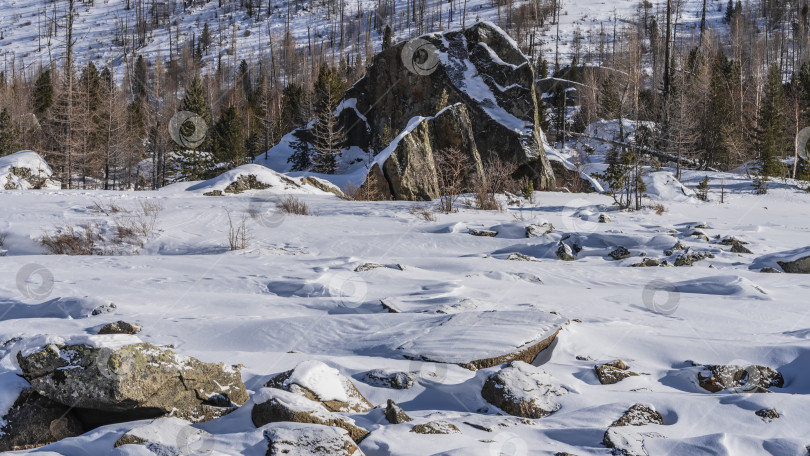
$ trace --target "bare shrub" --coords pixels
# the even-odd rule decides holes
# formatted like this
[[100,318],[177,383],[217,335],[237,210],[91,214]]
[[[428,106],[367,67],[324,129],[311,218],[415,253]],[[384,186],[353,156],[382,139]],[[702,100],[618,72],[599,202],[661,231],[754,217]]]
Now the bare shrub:
[[288,195],[279,202],[277,204],[277,208],[284,213],[298,215],[310,215],[308,207],[305,203],[296,197],[291,195]]
[[112,214],[116,214],[124,211],[124,209],[112,202],[105,203],[99,200],[95,200],[90,208],[92,210],[103,214],[108,216]]
[[650,206],[650,207],[658,216],[662,215],[667,211],[666,207],[662,204],[661,203],[657,203]]
[[520,187],[520,184],[514,180],[513,175],[518,167],[513,163],[503,161],[496,155],[493,152],[484,165],[484,172],[483,176],[476,176],[473,180],[473,198],[471,206],[476,209],[485,210],[494,210],[503,211],[503,205],[497,200],[497,195]]
[[430,207],[421,205],[415,205],[410,208],[409,213],[418,217],[426,221],[435,222],[437,219],[436,215]]
[[464,188],[464,181],[470,169],[470,162],[469,157],[457,148],[446,148],[437,152],[434,158],[440,193],[440,210],[445,213],[455,212],[456,208],[455,204],[457,200]]
[[235,225],[230,210],[226,210],[229,223],[229,232],[228,237],[229,247],[231,251],[245,249],[247,246],[248,241],[246,223],[248,215],[244,213]]
[[379,183],[374,180],[367,179],[363,185],[359,186],[352,184],[348,184],[343,193],[346,195],[348,200],[357,201],[384,201],[389,199],[379,187]]
[[96,240],[101,240],[101,236],[96,227],[92,225],[87,225],[78,230],[72,225],[68,225],[54,234],[45,233],[38,242],[50,253],[60,255],[99,255],[103,253],[102,249],[96,246]]
[[160,213],[164,208],[158,201],[140,200],[138,209],[130,213],[124,212],[117,215],[114,220],[116,231],[116,243],[133,243],[143,247],[144,241],[152,237],[157,228],[157,221]]

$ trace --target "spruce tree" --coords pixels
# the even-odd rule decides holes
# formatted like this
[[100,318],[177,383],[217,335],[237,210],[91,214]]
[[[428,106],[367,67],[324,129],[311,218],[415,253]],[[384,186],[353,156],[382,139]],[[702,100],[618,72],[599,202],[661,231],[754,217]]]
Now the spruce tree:
[[286,162],[291,163],[291,171],[306,171],[310,169],[312,165],[312,160],[309,145],[308,143],[300,138],[293,132],[294,141],[292,141],[290,145],[293,150],[293,152]]
[[54,97],[54,91],[52,83],[50,70],[46,69],[40,73],[35,83],[33,94],[33,105],[35,114],[43,114],[52,106]]
[[384,50],[392,46],[392,31],[390,25],[387,24],[385,27],[383,36],[382,49]]
[[243,132],[243,125],[235,106],[230,106],[223,112],[213,128],[211,134],[211,144],[213,153],[218,162],[226,162],[232,168],[242,164],[246,155],[245,140]]
[[[209,176],[214,166],[213,156],[205,151],[209,148],[210,141],[207,139],[193,150],[188,150],[181,144],[175,144],[176,151],[175,155],[176,167],[187,180],[202,180]],[[181,105],[181,110],[191,112],[202,118],[205,126],[210,125],[210,117],[203,87],[200,79],[197,75],[187,89]],[[197,127],[193,122],[187,122],[180,126],[180,136],[185,137],[193,137]]]
[[756,144],[758,151],[757,169],[761,175],[778,177],[783,175],[783,166],[781,159],[786,150],[787,140],[785,133],[785,121],[783,113],[784,103],[784,95],[780,71],[778,65],[771,65],[764,89],[763,100],[758,115],[758,127],[756,131]]
[[345,133],[334,111],[343,93],[344,87],[343,81],[333,69],[323,66],[314,87],[317,113],[317,121],[312,130],[316,155],[314,161],[314,170],[320,173],[333,174],[337,169],[337,160],[341,153],[341,149],[346,140]]
[[4,156],[16,151],[16,143],[19,132],[16,126],[13,124],[11,116],[7,108],[3,108],[0,112],[0,156]]

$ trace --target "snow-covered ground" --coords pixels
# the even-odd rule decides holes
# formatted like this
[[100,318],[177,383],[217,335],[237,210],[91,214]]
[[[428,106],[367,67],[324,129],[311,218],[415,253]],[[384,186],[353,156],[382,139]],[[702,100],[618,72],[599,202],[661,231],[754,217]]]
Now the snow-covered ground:
[[[347,415],[371,433],[359,446],[366,455],[499,455],[608,454],[601,442],[606,429],[634,403],[649,404],[662,414],[664,425],[648,425],[639,431],[647,454],[799,455],[809,443],[805,424],[810,421],[810,314],[810,275],[759,273],[780,258],[796,258],[810,246],[810,196],[790,183],[772,183],[768,195],[754,196],[744,175],[711,174],[709,203],[683,193],[665,171],[648,179],[648,190],[667,211],[620,212],[611,207],[612,198],[601,194],[535,193],[536,202],[497,213],[464,209],[427,222],[411,211],[426,203],[345,201],[327,192],[301,191],[285,185],[217,197],[203,196],[204,191],[223,188],[221,182],[176,184],[155,192],[66,191],[62,190],[0,191],[0,233],[6,233],[0,268],[0,416],[24,386],[15,354],[59,339],[116,345],[140,339],[204,361],[244,365],[242,376],[251,395],[257,394],[271,377],[306,361],[320,360],[336,370],[298,369],[296,382],[323,386],[326,395],[341,396],[327,387],[330,378],[344,373],[374,406],[393,398],[415,422],[390,425],[380,409]],[[535,360],[559,391],[559,411],[530,421],[503,415],[480,396],[482,384],[497,367],[474,372],[455,365],[409,360],[414,357],[453,362],[499,355],[511,347],[547,336],[555,320],[563,324],[555,342]],[[108,223],[114,214],[97,209],[116,205],[120,213],[136,212],[144,201],[160,204],[156,227],[133,256],[46,256],[36,239],[58,226]],[[189,430],[180,423],[154,424],[156,440],[172,440],[171,429],[201,440],[208,454],[266,454],[263,432],[250,421],[251,400],[234,413]],[[698,364],[766,365],[781,372],[786,383],[769,394],[709,393],[697,385]],[[149,454],[145,447],[112,445],[124,433],[149,421],[105,426],[29,453],[74,455]],[[629,267],[646,257],[672,261],[681,252],[665,255],[677,242],[714,256],[684,267]],[[372,368],[417,373],[413,387],[401,391],[362,381]],[[638,374],[611,385],[600,385],[593,366],[619,358]],[[228,250],[228,210],[234,220],[245,214],[249,244],[245,250]],[[102,325],[120,319],[144,326],[138,336],[94,336]],[[409,432],[413,424],[439,420],[455,424],[461,433],[428,436]],[[310,207],[310,217],[276,212],[275,200],[293,193]],[[582,247],[575,261],[559,261],[554,254],[560,239]],[[730,235],[745,242],[753,254],[732,253],[719,241]],[[525,226],[547,222],[554,226],[552,233],[526,239]],[[768,422],[754,412],[774,407],[782,417]],[[615,262],[607,255],[621,245],[633,256]],[[705,173],[687,172],[684,184],[693,188]],[[497,237],[470,236],[470,229],[497,230]],[[507,261],[511,253],[520,253],[537,261]],[[270,425],[275,433],[296,433],[287,426]],[[720,182],[725,182],[725,203],[720,204]],[[384,267],[356,269],[370,262]],[[700,229],[709,241],[692,234]],[[89,315],[100,306],[109,311]],[[611,219],[598,224],[600,213]]]

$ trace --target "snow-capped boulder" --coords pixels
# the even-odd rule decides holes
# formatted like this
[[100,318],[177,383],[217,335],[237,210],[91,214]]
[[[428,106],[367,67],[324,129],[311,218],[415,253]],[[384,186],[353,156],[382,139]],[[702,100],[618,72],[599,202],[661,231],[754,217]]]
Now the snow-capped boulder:
[[100,329],[98,333],[99,335],[116,334],[127,334],[131,335],[136,334],[141,331],[142,327],[140,325],[126,322],[124,321],[116,321],[105,325]]
[[14,153],[0,158],[0,189],[11,190],[44,189],[50,188],[55,189],[61,188],[60,184],[52,179],[52,169],[47,163],[38,153],[29,150]]
[[603,438],[603,444],[607,447],[613,449],[612,454],[627,456],[647,456],[647,452],[643,445],[645,437],[658,438],[664,437],[658,433],[641,431],[634,427],[652,425],[664,425],[663,416],[650,405],[636,404],[629,409],[616,421],[610,425]]
[[[476,148],[484,162],[495,154],[502,160],[519,165],[518,174],[532,177],[538,190],[553,188],[554,176],[543,146],[543,134],[540,130],[532,64],[508,35],[492,23],[479,22],[464,30],[422,36],[418,39],[393,45],[375,56],[364,77],[346,92],[340,114],[347,131],[349,145],[383,150],[390,144],[381,144],[382,132],[387,128],[396,133],[403,131],[416,119],[435,116],[444,92],[448,107],[460,102],[466,109]],[[451,125],[449,129],[442,128],[441,134],[461,139],[467,137],[465,133]],[[467,121],[455,124],[466,127]]]
[[316,195],[333,194],[342,194],[339,189],[331,184],[313,177],[302,178],[298,177],[289,177],[260,165],[248,164],[237,167],[211,179],[198,183],[187,188],[186,190],[210,195],[237,194],[250,190],[265,190],[273,194],[283,195],[290,194],[312,194]]
[[165,417],[156,419],[147,424],[136,427],[128,431],[114,443],[114,447],[126,445],[146,445],[152,453],[162,455],[180,455],[203,454],[210,452],[213,442],[211,434],[203,430],[192,427],[188,421],[172,417]]
[[368,431],[355,425],[353,420],[337,413],[333,413],[317,402],[306,398],[297,394],[273,388],[264,388],[255,394],[252,400],[254,404],[251,413],[251,420],[256,427],[261,427],[269,423],[287,422],[304,423],[335,427],[347,431],[352,440],[359,442],[368,435]]
[[315,424],[295,423],[285,423],[273,423],[266,428],[264,433],[269,445],[266,456],[363,456],[363,453],[351,439],[347,437],[347,432],[343,429]]
[[119,421],[172,414],[195,422],[208,420],[229,412],[232,404],[241,404],[249,399],[239,371],[223,364],[205,363],[144,342],[114,348],[83,345],[49,345],[28,354],[18,353],[17,359],[24,377],[39,394],[64,405],[96,411],[97,416],[107,415]]
[[564,261],[575,261],[576,259],[570,246],[566,244],[561,242],[558,247],[555,253],[558,259]]
[[84,429],[70,407],[60,404],[42,396],[28,388],[22,391],[6,415],[2,417],[0,431],[0,452],[11,451],[33,448],[49,444],[65,438],[80,435]]
[[561,406],[557,399],[561,396],[567,394],[568,390],[543,370],[529,364],[515,360],[487,378],[481,391],[481,395],[486,401],[511,415],[527,418],[542,418],[558,410]]
[[374,408],[362,395],[353,384],[350,379],[342,374],[336,369],[316,360],[301,362],[293,369],[277,375],[267,382],[266,387],[282,389],[321,403],[328,410],[334,412],[364,412]]

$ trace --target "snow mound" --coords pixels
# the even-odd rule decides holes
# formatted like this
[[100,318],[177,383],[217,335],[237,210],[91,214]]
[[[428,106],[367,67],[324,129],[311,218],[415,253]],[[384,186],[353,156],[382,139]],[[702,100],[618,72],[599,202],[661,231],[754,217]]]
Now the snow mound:
[[270,444],[268,455],[304,456],[363,456],[362,451],[349,439],[345,430],[335,427],[330,427],[314,424],[282,422],[268,425],[265,430],[265,434]]
[[675,177],[673,173],[668,171],[658,171],[643,176],[644,182],[647,188],[645,193],[652,198],[664,201],[685,201],[695,197],[695,192],[685,186],[679,181]]
[[320,400],[325,401],[336,400],[334,401],[348,402],[350,398],[347,392],[344,384],[345,378],[338,370],[316,360],[311,360],[300,363],[293,371],[287,382],[298,385],[308,389],[317,395]]
[[253,176],[258,183],[274,194],[301,194],[326,195],[335,193],[327,189],[340,190],[328,182],[315,178],[290,177],[261,165],[247,164],[230,170],[216,177],[188,187],[187,191],[206,193],[216,191],[229,193],[229,189],[240,184],[240,179],[246,179]]
[[154,454],[194,454],[193,448],[198,447],[202,450],[205,446],[210,446],[211,435],[205,431],[192,427],[189,422],[175,417],[165,417],[156,419],[147,424],[130,430],[117,442],[116,446],[131,444],[144,443]]
[[727,276],[710,277],[696,279],[675,283],[674,288],[676,292],[681,293],[701,294],[723,296],[733,296],[746,297],[750,299],[768,299],[766,291],[752,281],[738,276]]
[[38,153],[29,150],[17,152],[0,158],[0,188],[7,190],[48,189],[57,189],[62,188],[60,184],[52,179],[52,169],[42,157]]

